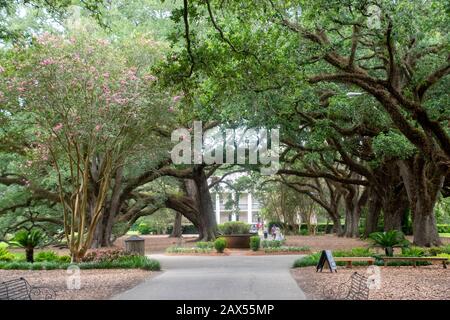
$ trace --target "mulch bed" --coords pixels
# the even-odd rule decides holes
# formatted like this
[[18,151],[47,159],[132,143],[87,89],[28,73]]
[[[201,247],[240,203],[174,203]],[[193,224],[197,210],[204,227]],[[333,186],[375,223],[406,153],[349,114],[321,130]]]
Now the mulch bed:
[[67,281],[71,275],[65,270],[35,270],[0,270],[0,281],[6,281],[23,277],[33,286],[43,286],[48,287],[56,291],[56,300],[101,300],[108,299],[135,286],[141,282],[160,273],[136,269],[98,269],[96,270],[80,270],[80,280],[81,288],[78,290],[68,290],[67,285]]
[[[432,265],[428,266],[422,266],[415,268],[408,266],[395,267],[391,266],[385,267],[380,267],[381,283],[380,289],[374,290],[370,290],[369,297],[370,300],[450,300],[450,269],[445,269],[440,265]],[[339,268],[337,273],[333,273],[327,272],[317,273],[315,267],[306,267],[300,268],[292,269],[291,274],[305,293],[308,299],[317,300],[325,299],[324,289],[336,289],[338,285],[347,281],[353,272],[357,272],[365,275],[367,267],[355,267],[348,269],[343,267]]]

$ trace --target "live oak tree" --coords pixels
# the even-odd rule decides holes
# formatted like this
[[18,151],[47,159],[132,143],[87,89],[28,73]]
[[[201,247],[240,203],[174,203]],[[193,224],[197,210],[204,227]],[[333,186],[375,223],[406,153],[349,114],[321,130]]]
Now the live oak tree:
[[[304,89],[310,85],[318,91],[337,90],[340,95],[364,94],[377,102],[377,112],[387,115],[392,129],[374,134],[386,134],[390,131],[406,139],[414,149],[409,157],[390,159],[398,165],[393,171],[399,170],[412,213],[415,244],[422,245],[440,244],[433,209],[448,173],[450,149],[448,124],[448,94],[444,89],[448,84],[448,18],[444,4],[440,2],[380,1],[374,8],[370,2],[350,1],[262,1],[255,3],[222,3],[215,1],[184,1],[184,8],[175,15],[181,26],[178,32],[186,39],[186,50],[175,57],[182,75],[189,77],[185,82],[202,107],[201,114],[208,118],[208,111],[220,104],[223,108],[219,118],[231,120],[245,118],[249,123],[265,121],[266,126],[277,123],[292,129],[292,117],[287,116],[296,102],[304,112],[312,104]],[[333,147],[340,155],[338,161],[346,161],[338,145]],[[376,210],[378,202],[368,198]],[[348,169],[354,170],[355,166],[347,162]],[[377,196],[381,193],[373,189],[372,194]],[[359,168],[355,174],[364,176]]]

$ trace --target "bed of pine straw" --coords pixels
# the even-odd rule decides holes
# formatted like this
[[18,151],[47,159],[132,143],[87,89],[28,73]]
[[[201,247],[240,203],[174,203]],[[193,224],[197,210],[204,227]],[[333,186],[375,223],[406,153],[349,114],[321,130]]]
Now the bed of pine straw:
[[[395,267],[391,266],[385,267],[380,267],[381,275],[381,280],[380,289],[369,291],[369,300],[450,300],[450,268],[444,269],[441,264],[427,266],[419,266],[415,268],[408,266]],[[329,270],[317,273],[315,267],[305,267],[301,268],[292,269],[291,274],[305,293],[308,299],[315,300],[319,300],[328,298],[324,294],[324,289],[335,289],[340,284],[347,281],[354,271],[365,275],[367,267],[353,267],[351,270],[344,267],[338,267],[338,273],[331,273]]]
[[135,286],[141,282],[151,278],[159,273],[137,269],[103,269],[101,270],[80,270],[81,286],[79,290],[68,290],[66,281],[70,275],[64,270],[47,270],[49,271],[39,270],[34,271],[28,270],[0,270],[0,281],[6,281],[23,277],[33,286],[43,286],[48,287],[56,291],[56,300],[101,300],[108,299]]

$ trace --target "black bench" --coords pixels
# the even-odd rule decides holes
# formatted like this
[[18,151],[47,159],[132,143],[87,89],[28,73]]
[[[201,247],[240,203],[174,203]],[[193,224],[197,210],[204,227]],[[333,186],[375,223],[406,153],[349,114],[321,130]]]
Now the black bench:
[[323,292],[326,299],[331,300],[368,300],[369,296],[369,290],[368,279],[367,277],[356,272],[354,272],[348,281],[339,285],[337,290],[329,289],[324,288]]
[[0,283],[0,300],[53,300],[56,296],[56,292],[52,289],[45,287],[41,287],[31,286],[23,277],[7,281]]

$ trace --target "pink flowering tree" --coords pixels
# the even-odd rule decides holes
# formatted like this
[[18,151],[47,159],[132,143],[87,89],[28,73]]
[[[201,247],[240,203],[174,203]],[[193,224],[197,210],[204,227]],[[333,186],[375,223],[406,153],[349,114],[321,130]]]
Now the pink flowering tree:
[[5,109],[24,114],[32,121],[35,132],[34,140],[29,150],[25,167],[34,167],[36,173],[48,166],[56,172],[59,198],[63,208],[64,232],[74,261],[79,261],[90,247],[105,209],[105,202],[109,192],[114,187],[116,174],[126,163],[156,139],[152,130],[169,122],[167,111],[172,102],[157,88],[157,78],[148,71],[149,60],[154,58],[154,48],[141,46],[130,55],[132,44],[121,48],[105,39],[85,36],[59,36],[44,34],[30,47],[17,52],[18,61],[12,64],[7,72],[1,67],[0,101]]

